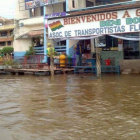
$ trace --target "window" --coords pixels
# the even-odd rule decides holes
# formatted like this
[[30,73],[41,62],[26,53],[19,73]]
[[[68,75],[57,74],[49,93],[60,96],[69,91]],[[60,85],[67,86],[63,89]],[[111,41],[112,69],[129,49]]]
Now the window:
[[4,31],[0,33],[2,37],[5,36],[7,36],[7,31]]
[[44,14],[44,7],[41,7],[40,10],[41,16],[45,15]]
[[63,11],[66,12],[66,2],[64,2],[63,5]]
[[33,46],[35,47],[40,46],[44,46],[44,38],[38,37],[34,38],[33,38],[32,42],[33,40]]
[[72,7],[75,8],[75,2],[76,1],[72,0]]
[[5,46],[6,44],[6,42],[0,42],[0,46]]
[[11,46],[12,42],[10,41],[8,41],[7,45],[8,43],[8,46]]
[[34,8],[29,10],[30,14],[30,18],[31,17],[43,16],[44,12],[44,8],[42,7],[36,7],[38,8]]
[[86,0],[86,7],[93,7],[94,6],[94,2],[92,2],[88,0]]
[[35,9],[30,9],[30,17],[34,17],[35,15]]
[[115,38],[109,36],[106,36],[106,45],[108,48],[117,47],[118,47],[118,40],[119,39]]
[[57,45],[60,46],[66,46],[66,40],[62,41],[57,42]]
[[[123,43],[124,57],[124,59],[140,59],[140,42],[138,41],[134,41],[124,40]],[[129,34],[132,36],[139,36],[139,33],[132,33],[134,34]]]

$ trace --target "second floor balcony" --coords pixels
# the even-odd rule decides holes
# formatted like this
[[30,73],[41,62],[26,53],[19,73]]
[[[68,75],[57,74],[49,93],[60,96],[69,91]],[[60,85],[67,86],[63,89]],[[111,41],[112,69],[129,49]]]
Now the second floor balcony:
[[24,19],[19,21],[19,25],[20,27],[23,26],[29,26],[38,25],[42,25],[43,27],[44,20],[43,16],[38,16],[40,17],[35,17],[27,19]]
[[87,14],[88,12],[88,14],[91,13],[104,12],[118,10],[128,9],[135,8],[139,8],[140,6],[140,0],[86,0],[84,4],[83,3],[81,7],[78,6],[73,9],[73,8],[69,11],[71,15]]

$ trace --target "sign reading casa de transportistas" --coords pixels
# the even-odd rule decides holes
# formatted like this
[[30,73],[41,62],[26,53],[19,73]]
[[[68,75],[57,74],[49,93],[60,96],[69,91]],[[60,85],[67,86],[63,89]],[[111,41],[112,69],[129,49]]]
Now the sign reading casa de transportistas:
[[134,32],[140,32],[140,9],[128,9],[130,10],[125,10],[117,11],[102,13],[92,14],[77,16],[66,17],[62,18],[52,19],[48,20],[48,35],[50,39],[61,38],[67,38],[87,36],[93,36],[109,34],[123,33]]

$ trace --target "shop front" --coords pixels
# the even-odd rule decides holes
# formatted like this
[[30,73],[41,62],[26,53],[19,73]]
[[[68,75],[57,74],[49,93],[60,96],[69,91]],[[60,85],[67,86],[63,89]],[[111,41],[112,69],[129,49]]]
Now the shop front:
[[75,46],[78,46],[80,42],[81,52],[81,57],[83,58],[90,59],[94,59],[95,57],[96,49],[94,48],[100,48],[101,64],[103,65],[107,65],[106,60],[110,60],[111,61],[110,65],[115,65],[113,66],[121,65],[121,62],[126,60],[139,59],[140,57],[140,39],[139,35],[140,29],[140,9],[134,8],[135,9],[120,10],[101,13],[87,14],[73,16],[67,16],[63,18],[59,18],[49,19],[48,22],[48,34],[50,39],[69,39],[70,41],[71,42],[77,40],[77,42],[73,45],[68,47],[73,47],[73,51],[75,54]]

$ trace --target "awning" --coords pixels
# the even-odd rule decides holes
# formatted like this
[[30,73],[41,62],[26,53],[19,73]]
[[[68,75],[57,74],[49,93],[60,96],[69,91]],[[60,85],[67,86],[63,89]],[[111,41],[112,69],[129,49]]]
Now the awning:
[[120,35],[109,35],[109,36],[120,39],[124,40],[133,41],[140,41],[140,36],[138,35],[133,36],[130,34],[122,34]]
[[41,30],[32,30],[17,37],[16,39],[23,39],[36,37],[40,37],[44,35],[44,29],[39,29]]
[[[124,40],[135,41],[140,41],[140,37],[139,33],[134,34],[136,33],[124,33],[122,34],[111,34],[107,35],[109,36],[120,39]],[[56,42],[65,40],[69,39],[67,40],[87,40],[92,39],[99,38],[103,36],[106,36],[104,35],[98,35],[96,36],[91,36],[79,37],[67,38],[55,39]]]

